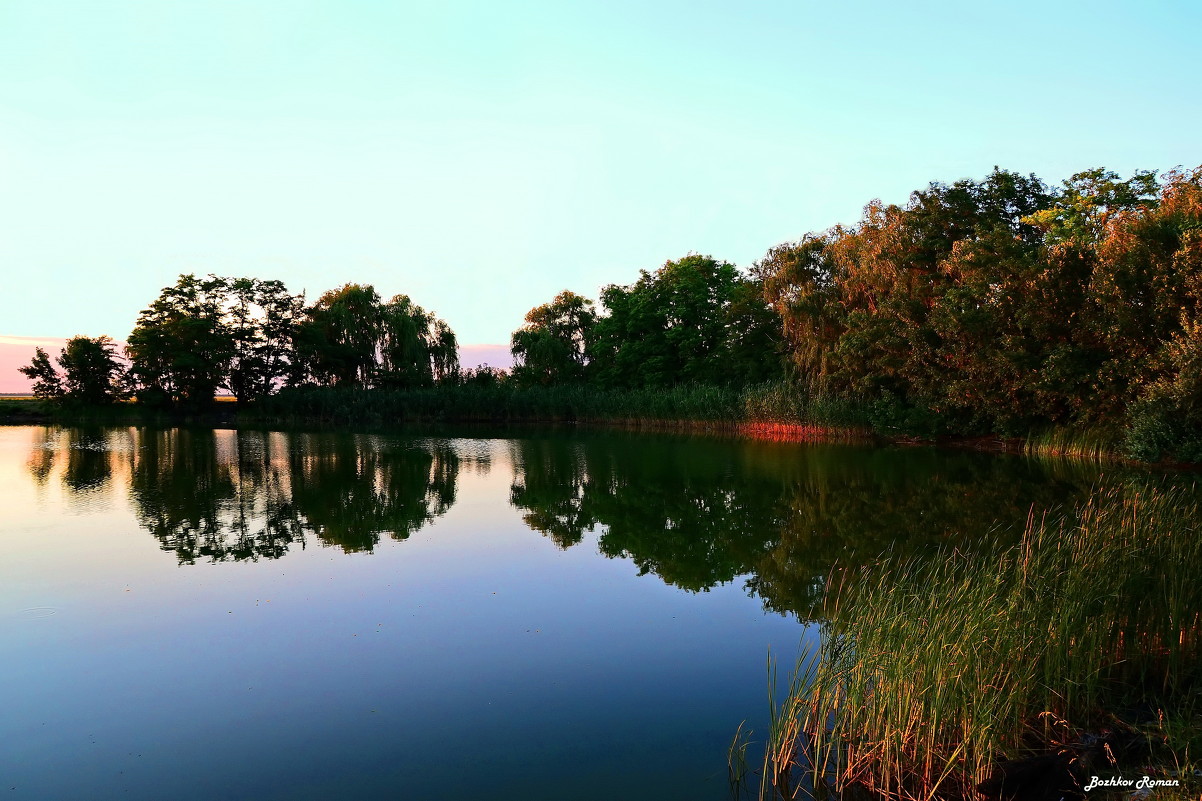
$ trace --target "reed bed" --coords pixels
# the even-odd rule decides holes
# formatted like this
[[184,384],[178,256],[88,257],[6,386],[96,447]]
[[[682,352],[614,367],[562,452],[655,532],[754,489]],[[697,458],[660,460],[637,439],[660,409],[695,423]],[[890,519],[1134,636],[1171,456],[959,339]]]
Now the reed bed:
[[1122,437],[1109,430],[1096,429],[1058,428],[1030,434],[1023,444],[1022,451],[1028,455],[1048,457],[1064,457],[1089,461],[1110,461],[1121,457],[1123,450]]
[[1200,797],[1188,778],[1202,747],[1202,549],[1196,502],[1184,491],[1112,491],[1098,493],[1072,514],[1053,522],[1032,517],[1019,545],[970,556],[952,550],[925,561],[886,556],[828,596],[827,625],[820,645],[800,662],[784,701],[774,706],[761,775],[760,799],[862,794],[880,799],[979,799],[978,787],[992,788],[1004,797],[1036,798],[1040,791],[1072,796],[1081,778],[1113,771],[1110,759],[1134,759],[1144,775],[1150,762],[1161,765],[1163,775],[1188,775],[1175,797]]
[[268,421],[299,420],[357,425],[384,425],[413,422],[588,422],[632,428],[725,430],[754,436],[797,441],[864,438],[872,435],[865,416],[841,401],[814,398],[784,382],[737,389],[689,384],[667,388],[619,389],[577,385],[526,388],[504,383],[492,385],[449,385],[403,390],[342,388],[294,388],[257,402],[247,417]]

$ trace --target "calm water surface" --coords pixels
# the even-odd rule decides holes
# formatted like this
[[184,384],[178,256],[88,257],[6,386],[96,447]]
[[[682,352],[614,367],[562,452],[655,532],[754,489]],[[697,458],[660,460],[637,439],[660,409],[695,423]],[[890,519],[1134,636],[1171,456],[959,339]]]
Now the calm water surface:
[[0,799],[726,799],[726,747],[741,721],[760,731],[766,715],[766,654],[791,661],[803,641],[816,637],[814,606],[835,564],[856,565],[891,548],[921,552],[949,540],[968,548],[986,528],[1010,537],[1032,510],[1070,503],[1103,477],[1096,470],[976,454],[599,434],[490,439],[118,428],[0,427]]

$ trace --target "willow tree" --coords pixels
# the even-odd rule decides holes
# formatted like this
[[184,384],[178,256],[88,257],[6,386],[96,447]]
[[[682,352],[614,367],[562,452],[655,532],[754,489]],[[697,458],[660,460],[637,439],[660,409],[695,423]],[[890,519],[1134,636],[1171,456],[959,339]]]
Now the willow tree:
[[382,315],[380,297],[373,286],[349,283],[322,294],[314,305],[304,310],[304,318],[298,323],[295,338],[297,352],[309,377],[320,385],[368,386],[374,380],[381,343]]
[[381,310],[382,323],[380,361],[377,383],[382,386],[401,388],[426,386],[449,379],[458,373],[458,346],[454,333],[445,322],[416,304],[407,295],[395,295]]
[[445,322],[416,304],[406,295],[396,295],[385,304],[371,285],[348,284],[323,294],[313,306],[306,309],[295,334],[298,358],[307,378],[319,385],[404,388],[424,386],[450,378],[458,373],[457,341],[453,332]]
[[565,289],[550,302],[531,309],[525,317],[525,324],[511,335],[511,351],[515,360],[513,376],[519,383],[527,385],[546,385],[581,382],[585,377],[586,347],[597,318],[592,301]]

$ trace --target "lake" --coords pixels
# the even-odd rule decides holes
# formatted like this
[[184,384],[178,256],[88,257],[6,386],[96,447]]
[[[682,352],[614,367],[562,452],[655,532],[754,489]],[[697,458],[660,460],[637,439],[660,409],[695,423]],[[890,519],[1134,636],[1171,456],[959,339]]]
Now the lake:
[[822,590],[833,575],[893,549],[922,554],[943,543],[971,549],[986,534],[1014,538],[1031,513],[1071,504],[1099,482],[1137,479],[1093,466],[926,448],[866,448],[596,432],[515,433],[468,437],[138,428],[0,427],[0,687],[0,791],[6,799],[687,799],[727,799],[726,750],[740,722],[759,732],[767,716],[766,660],[770,650],[786,667],[817,634]]

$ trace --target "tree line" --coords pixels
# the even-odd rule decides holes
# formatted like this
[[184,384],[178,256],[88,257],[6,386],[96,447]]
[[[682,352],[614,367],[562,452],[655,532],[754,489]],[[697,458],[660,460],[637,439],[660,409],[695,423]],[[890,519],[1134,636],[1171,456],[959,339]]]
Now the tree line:
[[689,381],[739,385],[787,374],[791,392],[806,399],[833,399],[857,405],[877,430],[924,435],[1021,434],[1053,426],[1125,427],[1131,454],[1152,459],[1172,445],[1189,461],[1202,460],[1202,167],[1163,175],[1139,170],[1127,179],[1105,169],[1086,170],[1051,188],[1037,177],[996,169],[984,179],[931,184],[901,205],[870,202],[856,225],[841,225],[775,246],[743,276],[727,264],[694,254],[641,277],[633,286],[609,286],[601,293],[602,313],[571,292],[533,310],[513,338],[514,380],[530,383],[592,382],[608,386],[657,386]]
[[131,396],[152,407],[201,407],[211,402],[219,391],[227,391],[239,401],[253,401],[285,388],[305,385],[404,388],[429,386],[459,375],[456,337],[448,324],[401,294],[385,302],[371,285],[349,284],[322,294],[314,304],[306,306],[304,296],[290,294],[282,282],[247,278],[200,277],[183,274],[140,314],[121,361],[111,338],[73,337],[53,364],[44,349],[38,348],[31,364],[19,369],[33,381],[35,396],[98,406]]
[[[669,388],[687,385],[742,387],[777,382],[799,398],[832,399],[862,407],[876,428],[918,434],[1021,433],[1049,426],[1126,426],[1146,457],[1172,442],[1202,441],[1202,169],[1135,173],[1127,179],[1105,169],[1087,170],[1053,188],[1038,178],[995,168],[985,179],[930,184],[900,205],[869,202],[859,222],[812,233],[772,248],[747,270],[695,252],[640,275],[633,284],[605,286],[596,302],[569,290],[532,309],[510,339],[515,366],[508,376],[489,370],[473,377],[523,387],[580,385],[611,389]],[[73,338],[54,366],[43,350],[23,372],[35,380],[35,394],[98,403],[130,393],[159,406],[207,403],[219,389],[250,401],[289,387],[320,386],[404,389],[465,382],[451,328],[401,294],[385,303],[370,285],[346,284],[308,305],[277,281],[184,276],[144,311],[128,340],[126,369],[109,339]]]

